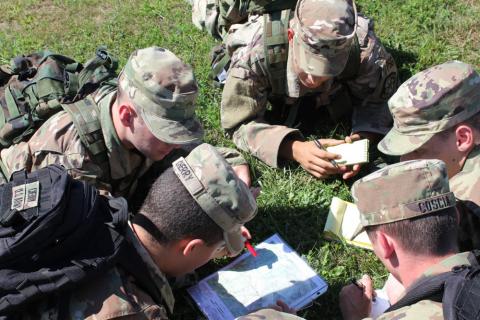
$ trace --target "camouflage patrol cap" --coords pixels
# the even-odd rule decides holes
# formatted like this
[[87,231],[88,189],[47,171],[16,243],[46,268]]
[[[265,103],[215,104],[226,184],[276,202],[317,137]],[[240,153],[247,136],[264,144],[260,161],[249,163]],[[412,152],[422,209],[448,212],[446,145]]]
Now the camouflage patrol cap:
[[351,191],[356,204],[360,212],[360,218],[362,226],[379,225],[429,214],[443,209],[456,206],[454,194],[450,191],[448,178],[445,163],[440,160],[412,160],[389,165],[355,182]]
[[169,50],[157,47],[150,47],[144,49],[136,50],[129,58],[119,78],[119,85],[136,106],[137,110],[149,129],[155,137],[164,142],[174,144],[188,144],[200,140],[203,136],[203,128],[195,117],[196,99],[198,92],[197,84],[191,67],[185,64]]
[[328,76],[333,77],[339,75],[345,68],[356,32],[357,24],[357,14],[355,5],[352,0],[301,0],[297,3],[292,27],[294,31],[293,44],[293,54],[298,65],[302,69],[307,73],[316,76]]
[[415,75],[402,84],[388,102],[390,111],[394,120],[394,126],[379,144],[378,149],[387,155],[403,155],[418,149],[437,133],[450,128],[468,119],[480,111],[480,76],[471,65],[458,61],[451,61],[430,68]]
[[243,249],[245,239],[242,237],[240,228],[245,223],[253,219],[257,212],[257,206],[254,198],[248,187],[239,179],[231,167],[212,145],[204,143],[197,147],[185,158],[181,157],[173,163],[173,167],[174,171],[191,195],[215,223],[223,229],[227,249],[233,254],[237,254]]

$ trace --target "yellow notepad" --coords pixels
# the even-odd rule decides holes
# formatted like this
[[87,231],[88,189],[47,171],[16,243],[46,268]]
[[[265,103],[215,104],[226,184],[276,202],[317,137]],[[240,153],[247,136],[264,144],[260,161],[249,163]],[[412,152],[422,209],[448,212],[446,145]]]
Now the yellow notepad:
[[329,239],[334,240],[342,240],[352,245],[367,249],[372,250],[372,245],[365,231],[353,238],[353,235],[360,226],[360,214],[355,204],[348,202],[333,196],[329,212],[324,230],[324,236]]
[[342,157],[341,159],[335,160],[338,164],[343,165],[350,165],[364,163],[369,162],[369,155],[368,151],[369,147],[369,139],[363,139],[350,143],[346,143],[335,146],[328,147],[325,149],[329,152],[341,155]]

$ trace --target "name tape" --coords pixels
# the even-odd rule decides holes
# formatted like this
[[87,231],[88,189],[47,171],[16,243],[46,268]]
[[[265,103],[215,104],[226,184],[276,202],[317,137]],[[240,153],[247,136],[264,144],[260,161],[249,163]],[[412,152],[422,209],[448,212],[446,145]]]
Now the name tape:
[[20,211],[39,206],[38,205],[39,195],[40,189],[39,180],[34,182],[13,187],[12,190],[11,209],[13,210]]

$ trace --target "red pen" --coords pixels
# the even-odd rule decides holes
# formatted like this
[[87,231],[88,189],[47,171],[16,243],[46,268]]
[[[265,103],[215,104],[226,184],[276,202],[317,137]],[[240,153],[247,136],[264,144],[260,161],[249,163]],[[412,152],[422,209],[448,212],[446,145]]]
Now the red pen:
[[257,256],[257,253],[254,248],[247,239],[245,242],[245,246],[251,254],[255,257]]

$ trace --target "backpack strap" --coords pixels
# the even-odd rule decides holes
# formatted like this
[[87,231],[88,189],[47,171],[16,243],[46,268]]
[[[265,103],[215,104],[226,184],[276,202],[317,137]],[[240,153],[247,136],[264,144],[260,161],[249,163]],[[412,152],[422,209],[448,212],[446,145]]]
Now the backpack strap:
[[429,300],[442,303],[443,312],[444,318],[448,320],[473,319],[479,319],[480,311],[480,306],[477,299],[480,295],[480,267],[477,262],[471,261],[475,263],[469,266],[463,265],[454,267],[452,271],[440,274],[436,276],[427,277],[415,283],[400,300],[385,311],[386,312],[394,311],[404,307],[409,306],[423,300]]
[[290,15],[290,9],[278,11],[271,13],[263,14],[264,24],[263,37],[264,41],[265,69],[269,78],[272,89],[271,94],[274,95],[285,95],[286,67],[288,56],[288,38],[287,33]]
[[63,104],[62,106],[69,114],[79,134],[80,139],[92,157],[94,162],[101,167],[103,180],[109,180],[110,172],[107,150],[104,139],[99,116],[100,111],[98,106],[93,100],[91,96],[87,96],[86,98],[70,104]]

